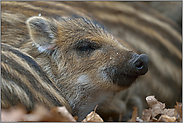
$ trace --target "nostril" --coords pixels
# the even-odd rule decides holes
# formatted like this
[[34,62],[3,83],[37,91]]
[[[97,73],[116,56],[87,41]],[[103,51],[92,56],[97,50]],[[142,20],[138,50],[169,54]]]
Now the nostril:
[[135,65],[137,69],[142,69],[143,67],[143,62],[136,62]]
[[143,75],[146,73],[147,73],[148,69],[148,63],[149,59],[148,61],[148,56],[144,54],[140,54],[142,55],[138,55],[140,56],[136,58],[133,65],[134,71],[136,71],[138,74]]

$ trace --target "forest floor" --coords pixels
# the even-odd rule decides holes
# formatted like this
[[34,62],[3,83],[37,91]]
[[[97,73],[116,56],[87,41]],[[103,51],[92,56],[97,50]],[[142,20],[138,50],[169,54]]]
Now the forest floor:
[[[69,113],[65,107],[55,107],[50,110],[50,111],[47,109],[41,106],[37,106],[34,111],[33,111],[29,113],[28,114],[22,106],[17,106],[19,107],[13,107],[9,109],[5,109],[1,110],[1,121],[4,122],[10,122],[29,121],[33,121],[40,122],[38,121],[55,122],[75,122],[77,121],[77,117],[78,116],[74,117]],[[182,103],[177,103],[174,108],[170,109],[166,109],[165,106],[165,104],[160,102],[153,96],[149,96],[145,98],[149,106],[149,109],[144,109],[142,115],[142,117],[138,117],[137,108],[134,108],[134,110],[132,116],[132,118],[127,122],[182,122]],[[95,112],[97,107],[95,107],[94,111],[93,111],[87,115],[87,117],[81,122],[103,122],[103,119]]]

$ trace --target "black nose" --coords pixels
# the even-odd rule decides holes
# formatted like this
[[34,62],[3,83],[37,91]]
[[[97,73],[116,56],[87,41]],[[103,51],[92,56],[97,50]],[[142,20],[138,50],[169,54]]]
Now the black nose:
[[142,55],[137,55],[133,62],[133,66],[131,67],[133,67],[133,71],[140,75],[143,75],[147,73],[148,69],[148,61],[149,63],[148,56],[145,54],[140,54]]

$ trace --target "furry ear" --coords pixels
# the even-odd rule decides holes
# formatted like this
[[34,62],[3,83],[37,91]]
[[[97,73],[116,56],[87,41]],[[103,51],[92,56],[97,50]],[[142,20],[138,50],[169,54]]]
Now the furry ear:
[[31,17],[26,21],[26,23],[27,24],[29,31],[30,37],[38,48],[39,51],[42,52],[46,50],[52,50],[55,46],[56,43],[55,43],[57,32],[57,26],[53,19],[52,21],[47,19],[43,17],[35,16]]

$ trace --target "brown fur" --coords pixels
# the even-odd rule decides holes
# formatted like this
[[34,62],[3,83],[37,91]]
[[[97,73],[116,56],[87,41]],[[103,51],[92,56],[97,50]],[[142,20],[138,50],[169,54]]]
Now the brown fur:
[[[131,69],[130,65],[130,61],[133,57],[134,53],[126,48],[122,45],[110,34],[106,30],[102,28],[97,24],[92,23],[91,21],[85,18],[66,18],[50,19],[43,17],[34,16],[28,19],[24,28],[28,28],[29,33],[28,34],[24,31],[25,35],[20,34],[25,41],[25,45],[20,45],[23,51],[28,53],[35,58],[36,61],[41,65],[43,69],[53,80],[59,89],[61,89],[62,93],[67,101],[68,101],[73,111],[73,115],[77,115],[79,121],[83,119],[94,107],[104,101],[113,97],[113,93],[123,90],[131,85],[139,75],[135,73]],[[30,39],[26,39],[24,36],[29,34]]]
[[36,104],[42,104],[47,107],[50,108],[56,106],[60,106],[64,105],[71,113],[71,110],[68,103],[62,96],[61,92],[48,76],[45,73],[32,57],[18,49],[3,43],[1,45],[1,80],[2,84],[1,91],[1,107],[4,108],[9,108],[16,105],[21,104],[28,110],[26,111],[32,111],[34,108]]

